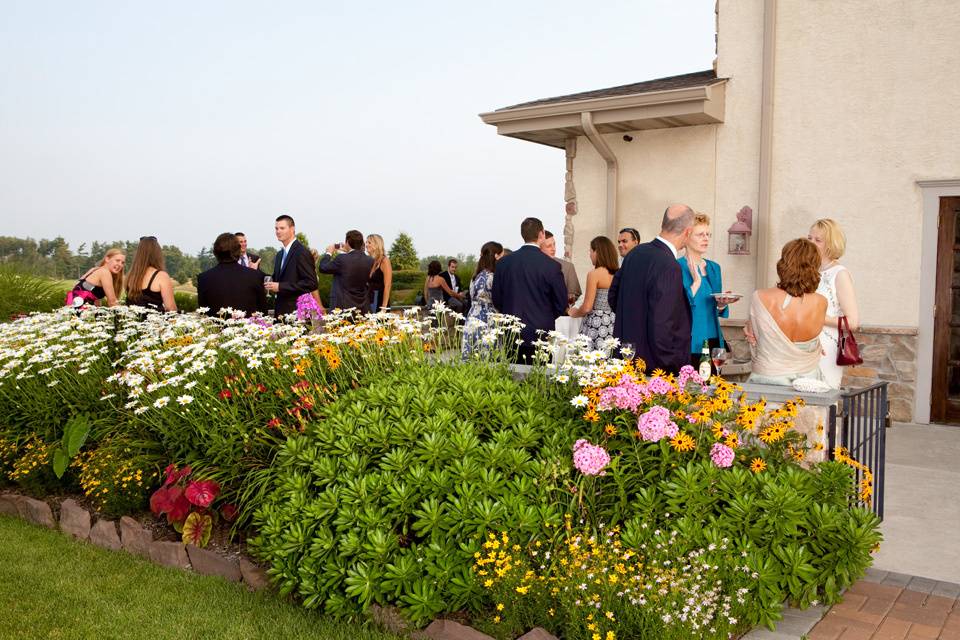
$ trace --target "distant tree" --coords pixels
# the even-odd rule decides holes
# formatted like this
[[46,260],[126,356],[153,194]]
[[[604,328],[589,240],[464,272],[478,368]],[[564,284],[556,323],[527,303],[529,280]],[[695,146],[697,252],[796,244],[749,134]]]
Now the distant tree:
[[411,237],[403,231],[396,238],[391,247],[389,253],[391,263],[394,269],[402,270],[407,269],[419,269],[419,262],[415,248]]
[[305,248],[309,249],[309,242],[304,232],[299,232],[296,234],[296,238]]

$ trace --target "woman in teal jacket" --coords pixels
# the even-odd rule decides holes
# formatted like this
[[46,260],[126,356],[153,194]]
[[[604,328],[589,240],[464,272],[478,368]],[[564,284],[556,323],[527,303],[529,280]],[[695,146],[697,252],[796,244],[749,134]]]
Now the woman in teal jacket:
[[729,307],[725,304],[719,305],[714,295],[723,292],[721,270],[718,264],[703,257],[709,247],[712,234],[710,228],[710,218],[705,214],[697,213],[694,220],[694,226],[685,245],[686,255],[679,258],[683,279],[683,284],[692,311],[691,342],[691,363],[696,368],[700,362],[703,343],[707,341],[711,349],[725,346],[719,321],[719,317],[729,317]]

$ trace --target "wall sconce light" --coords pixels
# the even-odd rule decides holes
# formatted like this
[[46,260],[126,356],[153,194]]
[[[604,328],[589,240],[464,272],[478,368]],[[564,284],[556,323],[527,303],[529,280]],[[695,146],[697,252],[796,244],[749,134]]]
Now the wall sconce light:
[[737,214],[737,221],[728,230],[728,254],[733,255],[750,255],[750,236],[752,232],[752,209],[748,206],[743,206]]

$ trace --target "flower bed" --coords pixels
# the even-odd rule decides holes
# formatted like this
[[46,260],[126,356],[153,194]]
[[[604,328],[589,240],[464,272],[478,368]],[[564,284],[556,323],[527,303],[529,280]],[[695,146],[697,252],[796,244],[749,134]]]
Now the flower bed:
[[[458,346],[446,323],[382,313],[355,322],[335,312],[326,318],[326,332],[260,319],[146,313],[136,309],[92,309],[39,314],[0,326],[0,412],[8,418],[0,430],[0,476],[35,495],[73,488],[114,516],[148,504],[185,530],[186,538],[202,545],[216,519],[254,534],[251,544],[280,590],[335,615],[357,615],[374,604],[395,605],[418,625],[444,612],[467,611],[489,633],[506,639],[538,625],[566,638],[663,637],[724,637],[757,623],[772,624],[785,597],[800,604],[837,601],[840,591],[863,572],[879,539],[876,518],[856,503],[869,499],[870,486],[853,487],[851,461],[814,463],[807,458],[812,444],[793,428],[797,402],[774,409],[742,399],[736,387],[718,379],[710,388],[689,369],[673,377],[572,344],[560,368],[537,367],[525,380],[515,381],[505,367],[519,330],[515,319],[497,317],[486,327],[473,362],[447,362],[432,355]],[[70,454],[79,419],[86,427],[86,442],[60,479],[51,471],[50,458]]]

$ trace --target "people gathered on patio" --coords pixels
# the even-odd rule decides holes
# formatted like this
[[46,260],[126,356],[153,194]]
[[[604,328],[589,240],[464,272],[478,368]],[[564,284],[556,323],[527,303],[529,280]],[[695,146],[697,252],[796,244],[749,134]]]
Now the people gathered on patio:
[[[439,259],[430,262],[424,283],[424,305],[442,302],[463,320],[462,357],[467,359],[478,349],[479,326],[497,312],[518,316],[523,323],[517,362],[532,362],[535,341],[559,327],[558,319],[565,315],[564,330],[588,335],[595,349],[610,348],[606,338],[616,338],[625,354],[635,353],[650,370],[677,372],[685,365],[699,365],[704,352],[726,347],[721,321],[740,296],[725,290],[719,263],[706,258],[712,238],[710,217],[683,204],[673,204],[662,215],[660,234],[643,244],[635,227],[622,227],[616,239],[596,235],[589,244],[590,271],[586,276],[584,296],[572,261],[556,257],[556,239],[536,217],[523,220],[520,230],[524,244],[514,252],[494,240],[484,243],[473,275],[465,291],[457,274],[458,261],[450,258],[444,271]],[[840,386],[844,372],[837,355],[840,323],[854,332],[860,324],[852,276],[840,262],[847,239],[835,219],[816,219],[805,238],[787,242],[777,263],[778,285],[752,293],[744,332],[751,349],[751,381],[789,386],[799,379],[822,381],[832,389]],[[212,314],[226,308],[250,314],[264,311],[264,293],[276,294],[275,313],[279,316],[295,312],[299,297],[310,293],[323,314],[316,271],[334,275],[329,307],[375,313],[390,308],[395,273],[381,235],[347,231],[344,242],[330,245],[322,256],[298,242],[292,216],[278,216],[274,230],[282,248],[276,255],[271,277],[260,271],[260,257],[247,253],[244,234],[221,233],[213,248],[219,264],[198,277],[198,302]],[[171,277],[165,272],[162,248],[154,236],[141,237],[125,286],[127,303],[169,312],[177,311]],[[67,297],[67,305],[77,307],[88,303],[116,305],[124,283],[125,255],[121,249],[110,249],[98,265],[84,273]]]

